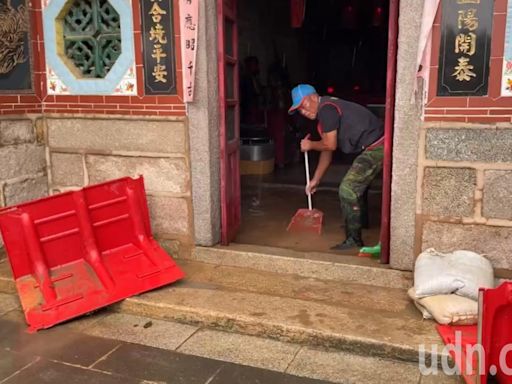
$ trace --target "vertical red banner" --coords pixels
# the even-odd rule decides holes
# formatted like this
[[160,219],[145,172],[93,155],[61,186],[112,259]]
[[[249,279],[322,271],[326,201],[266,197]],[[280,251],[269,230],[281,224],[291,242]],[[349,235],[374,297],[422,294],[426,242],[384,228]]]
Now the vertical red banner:
[[180,22],[181,44],[184,95],[184,101],[189,102],[193,101],[194,95],[194,86],[197,44],[198,18],[199,17],[198,0],[180,0],[179,6],[180,10]]

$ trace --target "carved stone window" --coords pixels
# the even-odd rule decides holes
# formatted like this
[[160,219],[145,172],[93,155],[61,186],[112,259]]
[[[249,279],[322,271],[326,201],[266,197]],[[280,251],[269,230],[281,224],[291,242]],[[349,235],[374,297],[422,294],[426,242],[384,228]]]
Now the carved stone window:
[[134,46],[133,8],[132,0],[42,0],[43,22],[45,41],[47,92],[51,95],[69,94],[84,95],[137,95],[137,89]]
[[61,37],[61,42],[58,46],[59,55],[64,58],[64,61],[77,78],[105,78],[121,54],[121,23],[119,14],[108,0],[69,0],[57,17],[57,32]]

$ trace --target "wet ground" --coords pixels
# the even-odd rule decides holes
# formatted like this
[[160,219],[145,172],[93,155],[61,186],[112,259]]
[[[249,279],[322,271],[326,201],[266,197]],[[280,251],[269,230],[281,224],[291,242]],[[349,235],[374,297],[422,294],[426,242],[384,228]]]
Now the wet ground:
[[[324,179],[320,189],[313,197],[313,207],[323,212],[322,235],[303,233],[291,233],[286,230],[292,218],[300,208],[307,208],[307,198],[304,192],[304,169],[298,165],[291,168],[276,171],[273,175],[261,176],[242,176],[242,224],[235,242],[243,244],[261,245],[291,249],[299,251],[334,252],[340,254],[356,255],[358,250],[353,250],[346,252],[330,251],[332,246],[343,241],[345,237],[343,225],[343,218],[338,197],[337,186],[350,165],[338,165],[331,168]],[[381,195],[377,179],[369,192],[369,228],[363,231],[363,239],[368,246],[378,244],[380,231],[380,213]]]
[[[0,319],[0,384],[55,384],[59,383],[74,384],[147,384],[151,383],[194,384],[257,384],[261,383],[292,384],[328,384],[327,382],[299,377],[278,372],[180,353],[173,351],[89,335],[69,329],[70,323],[33,334],[27,334],[25,325],[8,314]],[[152,320],[144,322],[141,328],[152,328]]]

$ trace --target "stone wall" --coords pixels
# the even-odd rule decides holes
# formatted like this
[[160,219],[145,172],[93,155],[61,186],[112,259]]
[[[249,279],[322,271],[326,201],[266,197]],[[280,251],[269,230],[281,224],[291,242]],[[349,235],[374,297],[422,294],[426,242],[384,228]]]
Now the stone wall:
[[451,251],[457,249],[466,249],[488,255],[495,268],[500,269],[512,270],[512,125],[508,124],[489,125],[446,123],[425,123],[421,131],[419,161],[418,194],[416,211],[418,226],[417,230],[416,253],[432,246],[440,251]]
[[[0,207],[9,206],[48,195],[48,183],[46,167],[45,149],[41,133],[41,120],[21,119],[2,119],[0,123]],[[0,235],[0,247],[4,246]]]
[[217,53],[217,16],[216,2],[205,1],[199,3],[199,14],[205,16],[199,18],[197,52],[195,92],[194,101],[188,104],[188,126],[191,170],[194,232],[196,245],[209,246],[216,244],[220,241],[221,227],[220,174],[220,105],[218,101],[218,73],[217,60],[211,60]]
[[152,119],[58,118],[44,118],[44,127],[49,169],[49,189],[54,193],[73,189],[119,177],[144,175],[153,232],[159,239],[171,239],[189,245],[193,238],[189,154],[185,122],[184,118]]

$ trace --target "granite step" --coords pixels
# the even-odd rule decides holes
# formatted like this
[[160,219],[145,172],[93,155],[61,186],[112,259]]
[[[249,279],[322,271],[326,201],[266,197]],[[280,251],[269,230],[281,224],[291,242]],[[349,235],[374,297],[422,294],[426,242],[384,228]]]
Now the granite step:
[[[95,372],[147,379],[143,383],[188,382],[246,384],[268,383],[295,384],[379,384],[384,382],[409,384],[458,384],[462,382],[459,377],[444,375],[442,371],[430,372],[423,377],[417,364],[351,354],[346,352],[312,347],[259,337],[227,332],[165,320],[114,312],[107,308],[47,330],[27,335],[23,330],[23,317],[16,296],[0,293],[0,348],[10,346],[17,350],[23,349],[32,355],[40,355],[73,363],[74,368],[91,369],[87,357],[103,355],[102,348],[113,349],[92,366]],[[11,368],[8,363],[0,366],[0,381],[13,370],[6,372],[5,368]],[[196,371],[199,365],[202,376],[209,377],[208,381],[197,381]],[[8,349],[6,357],[18,355],[18,359],[10,360],[19,363],[19,352]],[[212,365],[217,367],[212,371],[221,371],[216,375],[207,372]],[[78,341],[78,345],[70,352],[69,345]],[[44,370],[37,369],[36,378],[44,374]],[[85,367],[80,366],[81,361],[85,362]],[[19,343],[21,337],[25,342]]]
[[[370,258],[344,255],[332,253],[304,252],[272,247],[240,244],[234,243],[228,246],[196,247],[189,252],[180,252],[178,257],[190,260],[218,265],[248,268],[256,270],[286,274],[292,274],[307,277],[345,282],[350,282],[382,287],[407,289],[413,285],[413,276],[411,272],[395,270]],[[165,240],[161,244],[166,247]]]
[[[424,320],[408,298],[405,289],[384,287],[347,281],[315,278],[298,274],[270,272],[264,270],[206,263],[182,259],[177,260],[186,273],[186,279],[173,285],[130,298],[113,306],[113,310],[122,313],[178,322],[225,331],[261,337],[313,347],[329,348],[359,355],[390,359],[396,361],[417,362],[419,345],[427,345],[427,362],[430,357],[431,346],[436,346],[440,352],[443,345],[433,322]],[[15,289],[7,262],[3,260],[0,264],[0,292],[14,293]]]
[[336,349],[364,356],[370,356],[417,363],[419,346],[423,343],[427,348],[427,360],[430,359],[431,346],[436,346],[438,351],[442,350],[443,344],[435,329],[435,323],[423,320],[420,314],[409,299],[404,289],[373,286],[366,284],[319,279],[297,275],[277,273],[238,267],[216,265],[180,259],[180,264],[186,272],[186,280],[165,288],[127,299],[113,308],[120,312],[179,322],[305,345]]

